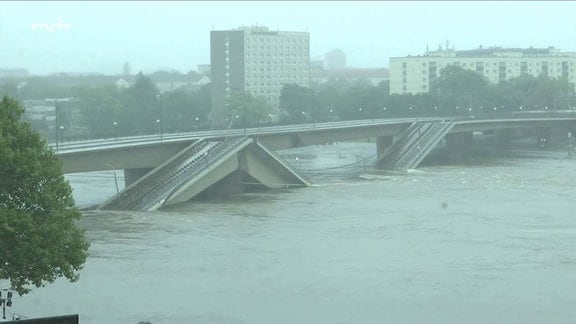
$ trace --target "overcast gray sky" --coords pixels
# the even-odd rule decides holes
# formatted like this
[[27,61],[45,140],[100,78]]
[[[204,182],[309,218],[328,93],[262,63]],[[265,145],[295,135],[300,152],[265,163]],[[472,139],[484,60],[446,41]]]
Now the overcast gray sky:
[[[197,64],[210,64],[209,31],[236,28],[243,25],[261,25],[274,29],[310,32],[312,59],[322,59],[324,54],[334,48],[342,48],[347,56],[348,65],[354,67],[388,67],[389,57],[423,54],[428,44],[432,50],[447,41],[457,49],[471,49],[479,46],[526,47],[555,47],[565,51],[576,51],[576,2],[472,1],[404,1],[400,2],[380,1],[280,1],[232,1],[181,1],[173,2],[137,1],[119,2],[75,1],[53,2],[0,1],[0,68],[25,68],[35,75],[57,72],[98,72],[108,74],[120,74],[124,63],[128,61],[134,71],[152,72],[159,69],[173,69],[185,72],[197,68]],[[49,30],[43,24],[51,25],[60,23]]]

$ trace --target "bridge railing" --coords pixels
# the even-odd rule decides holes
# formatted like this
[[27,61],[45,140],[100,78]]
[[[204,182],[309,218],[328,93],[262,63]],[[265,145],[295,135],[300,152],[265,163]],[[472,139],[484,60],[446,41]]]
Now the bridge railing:
[[197,151],[192,154],[188,154],[184,160],[177,163],[173,163],[161,169],[161,173],[157,175],[145,182],[139,191],[141,194],[131,196],[129,201],[123,201],[121,205],[122,209],[129,209],[147,211],[153,210],[161,207],[164,202],[170,199],[171,195],[185,185],[195,176],[202,173],[206,169],[214,164],[217,160],[247,139],[246,137],[232,138],[224,142],[212,142],[212,145],[203,145],[204,151]]
[[[165,133],[162,140],[156,135],[149,135],[114,138],[106,140],[100,139],[78,142],[64,142],[59,145],[59,153],[65,153],[77,150],[83,150],[98,149],[103,147],[110,148],[138,145],[142,143],[150,144],[152,143],[186,141],[195,138],[205,137],[210,138],[233,136],[247,136],[264,135],[274,133],[286,133],[304,131],[318,131],[343,128],[361,127],[371,125],[382,125],[404,123],[409,124],[414,121],[431,120],[444,120],[453,119],[457,121],[476,120],[510,119],[527,118],[572,118],[576,119],[576,110],[549,110],[495,111],[486,109],[482,110],[477,109],[453,116],[447,116],[439,114],[416,115],[394,118],[383,118],[343,121],[332,121],[328,122],[260,127],[243,129],[215,130],[196,132],[174,133]],[[54,149],[56,144],[50,144]]]
[[171,175],[169,172],[170,168],[183,163],[183,162],[205,150],[211,143],[207,141],[199,140],[185,150],[156,168],[148,174],[128,187],[110,200],[102,204],[100,208],[113,209],[131,209],[143,196],[148,194],[150,190],[155,188],[167,178]]
[[174,193],[175,193],[188,183],[191,179],[207,170],[209,168],[213,166],[215,162],[227,154],[237,150],[239,145],[249,139],[246,135],[242,137],[235,137],[229,138],[219,145],[196,164],[195,164],[193,169],[189,166],[182,174],[178,182],[170,185],[172,187],[165,197],[166,201],[170,199]]

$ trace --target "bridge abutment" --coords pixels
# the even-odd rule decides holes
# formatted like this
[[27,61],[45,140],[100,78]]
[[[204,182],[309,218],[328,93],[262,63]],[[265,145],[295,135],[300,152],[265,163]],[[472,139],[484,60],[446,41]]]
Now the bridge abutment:
[[152,168],[139,168],[135,169],[124,169],[124,180],[125,186],[126,188],[132,184],[152,170]]

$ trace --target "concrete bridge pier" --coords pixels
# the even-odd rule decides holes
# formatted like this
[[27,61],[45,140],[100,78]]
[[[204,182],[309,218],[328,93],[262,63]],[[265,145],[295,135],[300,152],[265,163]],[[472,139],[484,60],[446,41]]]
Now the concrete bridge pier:
[[203,196],[212,197],[216,196],[217,197],[227,196],[235,194],[240,194],[244,192],[244,187],[243,183],[244,177],[243,171],[237,170],[222,179],[212,186],[205,190],[202,194]]
[[502,130],[498,130],[497,136],[498,140],[498,142],[497,142],[499,146],[505,146],[509,145],[514,137],[518,136],[518,130],[514,129],[500,129]]
[[126,188],[132,184],[152,170],[152,168],[138,168],[134,169],[124,169],[124,180],[125,186]]
[[464,132],[460,133],[456,133],[448,134],[445,136],[447,147],[450,152],[462,152],[471,147],[473,140],[473,132]]
[[380,136],[376,138],[377,154],[378,159],[382,158],[383,153],[387,148],[393,144],[393,136],[391,135],[389,136]]
[[546,146],[550,144],[551,142],[552,135],[552,131],[551,127],[547,126],[543,126],[545,127],[540,127],[536,128],[535,132],[536,136],[537,144],[541,146]]

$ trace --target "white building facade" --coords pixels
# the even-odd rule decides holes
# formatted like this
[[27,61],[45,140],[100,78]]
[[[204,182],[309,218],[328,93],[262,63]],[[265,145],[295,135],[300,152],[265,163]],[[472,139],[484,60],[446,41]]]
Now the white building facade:
[[542,73],[552,78],[566,77],[571,83],[576,84],[576,53],[568,52],[561,52],[553,48],[543,49],[512,49],[492,48],[465,51],[457,51],[453,49],[433,51],[429,51],[423,56],[414,56],[390,58],[390,94],[416,94],[429,92],[431,83],[440,76],[441,70],[448,65],[456,65],[468,70],[474,71],[485,77],[489,82],[494,84],[517,77],[524,73],[537,77]]
[[212,115],[215,123],[222,125],[222,119],[226,113],[225,104],[227,98],[234,92],[246,92],[256,96],[262,96],[276,111],[279,106],[279,99],[282,87],[286,84],[294,84],[304,87],[310,87],[310,38],[308,32],[279,31],[272,31],[265,27],[243,27],[236,30],[220,31],[211,31],[211,38]]

